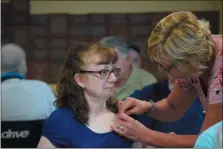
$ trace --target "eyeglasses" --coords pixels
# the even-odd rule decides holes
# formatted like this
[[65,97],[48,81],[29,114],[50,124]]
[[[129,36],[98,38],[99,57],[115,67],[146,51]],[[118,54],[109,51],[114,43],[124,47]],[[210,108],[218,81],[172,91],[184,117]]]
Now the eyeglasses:
[[164,67],[164,66],[156,61],[155,62],[158,66],[159,67],[160,67],[165,70],[165,71],[169,73],[171,69],[175,67],[177,63],[176,62],[175,60],[174,63],[172,63],[169,67],[169,68]]
[[108,77],[112,74],[110,73],[114,73],[115,76],[118,77],[120,76],[121,68],[113,68],[112,70],[108,70],[106,69],[99,71],[89,71],[81,70],[80,73],[96,73],[100,74],[101,79],[105,79],[110,78]]

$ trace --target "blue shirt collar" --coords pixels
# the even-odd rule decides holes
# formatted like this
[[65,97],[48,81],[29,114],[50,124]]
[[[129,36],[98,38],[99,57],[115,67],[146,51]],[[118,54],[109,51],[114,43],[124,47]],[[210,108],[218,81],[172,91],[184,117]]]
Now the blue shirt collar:
[[24,75],[20,74],[21,73],[12,72],[9,72],[1,74],[1,79],[4,78],[15,78],[24,79]]

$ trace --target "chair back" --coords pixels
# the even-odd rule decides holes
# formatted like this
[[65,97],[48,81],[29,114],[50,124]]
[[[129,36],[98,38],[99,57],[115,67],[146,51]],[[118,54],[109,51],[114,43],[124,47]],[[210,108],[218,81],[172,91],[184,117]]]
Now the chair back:
[[40,139],[42,132],[42,127],[45,120],[35,120],[31,121],[2,121],[1,124],[1,147],[4,148],[36,148]]

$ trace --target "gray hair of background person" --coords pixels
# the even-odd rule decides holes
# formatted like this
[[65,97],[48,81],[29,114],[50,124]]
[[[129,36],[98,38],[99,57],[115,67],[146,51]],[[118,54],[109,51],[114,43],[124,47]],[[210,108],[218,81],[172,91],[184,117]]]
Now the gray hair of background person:
[[106,37],[105,37],[100,40],[100,44],[103,44],[101,45],[113,48],[118,51],[121,52],[121,53],[126,55],[128,51],[128,47],[127,44],[121,37],[117,36],[108,36]]
[[1,69],[2,73],[12,72],[19,73],[25,76],[27,71],[26,59],[26,55],[23,49],[18,45],[11,43],[10,43],[2,46],[1,52],[2,58],[1,64]]

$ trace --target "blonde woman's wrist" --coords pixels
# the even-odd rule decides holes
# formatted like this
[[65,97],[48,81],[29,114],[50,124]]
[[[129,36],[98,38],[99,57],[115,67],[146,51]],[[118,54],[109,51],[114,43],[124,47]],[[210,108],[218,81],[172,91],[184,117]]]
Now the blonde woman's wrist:
[[150,116],[153,112],[155,109],[155,103],[151,100],[149,101],[145,101],[147,105],[147,109],[149,109],[142,115]]
[[144,134],[142,138],[140,139],[141,143],[143,143],[144,146],[152,145],[150,144],[154,141],[151,140],[154,138],[151,138],[152,132],[150,129],[146,129],[145,131],[144,129]]

